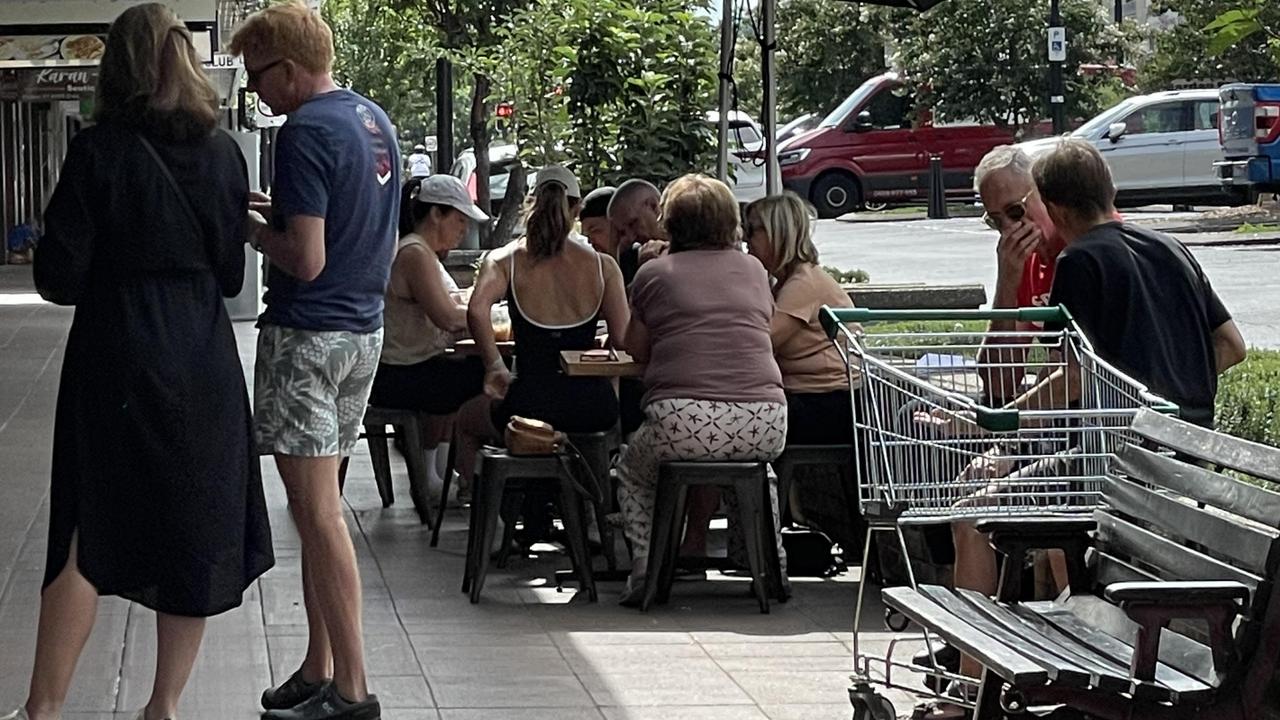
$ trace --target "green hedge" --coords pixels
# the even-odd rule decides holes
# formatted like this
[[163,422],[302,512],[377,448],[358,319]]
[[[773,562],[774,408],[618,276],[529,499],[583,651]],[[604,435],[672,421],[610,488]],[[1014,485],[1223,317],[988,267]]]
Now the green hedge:
[[1272,446],[1280,446],[1280,351],[1253,348],[1244,362],[1226,372],[1220,379],[1216,405],[1216,427],[1222,432]]

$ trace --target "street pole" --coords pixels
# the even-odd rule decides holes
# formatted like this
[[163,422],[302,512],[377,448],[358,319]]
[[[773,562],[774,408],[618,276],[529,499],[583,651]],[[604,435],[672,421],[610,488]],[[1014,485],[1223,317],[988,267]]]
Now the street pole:
[[[1050,100],[1054,135],[1060,135],[1066,132],[1065,107],[1065,91],[1063,75],[1063,68],[1065,57],[1065,35],[1062,31],[1062,22],[1059,0],[1050,0],[1050,15],[1049,19],[1050,37],[1050,65],[1049,72]],[[1061,47],[1055,50],[1055,34],[1057,40],[1061,43]]]
[[777,41],[776,36],[776,0],[760,0],[760,9],[763,28],[762,78],[763,82],[763,109],[762,128],[764,136],[766,191],[768,195],[776,195],[782,192],[780,169],[777,156],[776,135],[776,77],[775,54]]
[[1124,7],[1124,0],[1115,0],[1114,5],[1114,23],[1120,24],[1124,18],[1123,5]]
[[730,105],[732,88],[730,70],[733,58],[735,29],[733,25],[733,0],[723,0],[722,7],[721,41],[719,83],[719,115],[717,127],[718,149],[717,168],[717,178],[724,182],[728,182],[728,132]]
[[453,85],[451,61],[441,56],[436,63],[436,133],[437,137],[436,172],[448,174],[451,170],[454,159],[453,146]]

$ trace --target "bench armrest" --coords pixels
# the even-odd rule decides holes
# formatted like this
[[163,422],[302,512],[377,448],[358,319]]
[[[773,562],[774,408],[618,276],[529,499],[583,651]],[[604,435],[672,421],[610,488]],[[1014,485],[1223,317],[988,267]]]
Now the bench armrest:
[[1132,604],[1151,604],[1184,607],[1204,605],[1234,604],[1238,601],[1247,604],[1250,592],[1247,586],[1235,581],[1175,581],[1157,582],[1119,582],[1108,585],[1104,591],[1104,597],[1109,601],[1123,607]]
[[1153,681],[1158,660],[1161,634],[1173,619],[1202,620],[1207,624],[1215,673],[1221,678],[1230,670],[1236,656],[1232,625],[1243,603],[1249,602],[1249,589],[1241,583],[1232,581],[1114,582],[1105,588],[1103,597],[1119,606],[1138,627],[1131,667],[1135,679]]
[[1066,534],[1088,533],[1096,528],[1096,521],[1091,517],[1070,517],[1054,516],[1036,517],[1032,516],[1018,519],[1003,518],[999,519],[985,519],[977,522],[976,527],[980,532],[1013,536],[1025,535],[1028,539],[1045,536],[1058,536]]
[[979,531],[988,534],[992,546],[1004,559],[998,599],[1003,602],[1014,602],[1022,599],[1021,570],[1028,554],[1034,550],[1062,550],[1066,558],[1069,584],[1073,592],[1086,592],[1089,584],[1084,556],[1092,541],[1088,533],[1096,528],[1096,521],[1089,517],[1044,516],[1013,519],[988,519],[977,522],[975,526]]

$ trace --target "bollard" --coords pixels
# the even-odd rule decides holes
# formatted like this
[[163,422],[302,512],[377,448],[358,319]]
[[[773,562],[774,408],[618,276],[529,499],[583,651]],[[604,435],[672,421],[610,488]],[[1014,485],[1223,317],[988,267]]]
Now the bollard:
[[948,219],[942,158],[940,155],[931,155],[929,161],[928,215],[929,219]]

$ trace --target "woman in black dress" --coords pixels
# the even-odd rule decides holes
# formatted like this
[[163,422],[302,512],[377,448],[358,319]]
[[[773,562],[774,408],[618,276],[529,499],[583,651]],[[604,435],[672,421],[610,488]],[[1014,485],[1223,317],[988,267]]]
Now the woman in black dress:
[[215,130],[219,99],[203,72],[187,29],[160,3],[127,9],[112,25],[100,71],[94,125],[73,138],[57,187],[46,210],[46,233],[33,268],[37,288],[47,300],[76,307],[65,354],[55,423],[49,543],[34,671],[27,704],[9,717],[56,718],[65,698],[76,662],[92,628],[98,595],[118,595],[157,611],[157,670],[151,698],[139,719],[172,718],[200,646],[206,618],[240,605],[245,587],[274,564],[257,458],[253,453],[249,405],[234,336],[222,299],[242,288],[248,189],[245,162],[231,137]]

